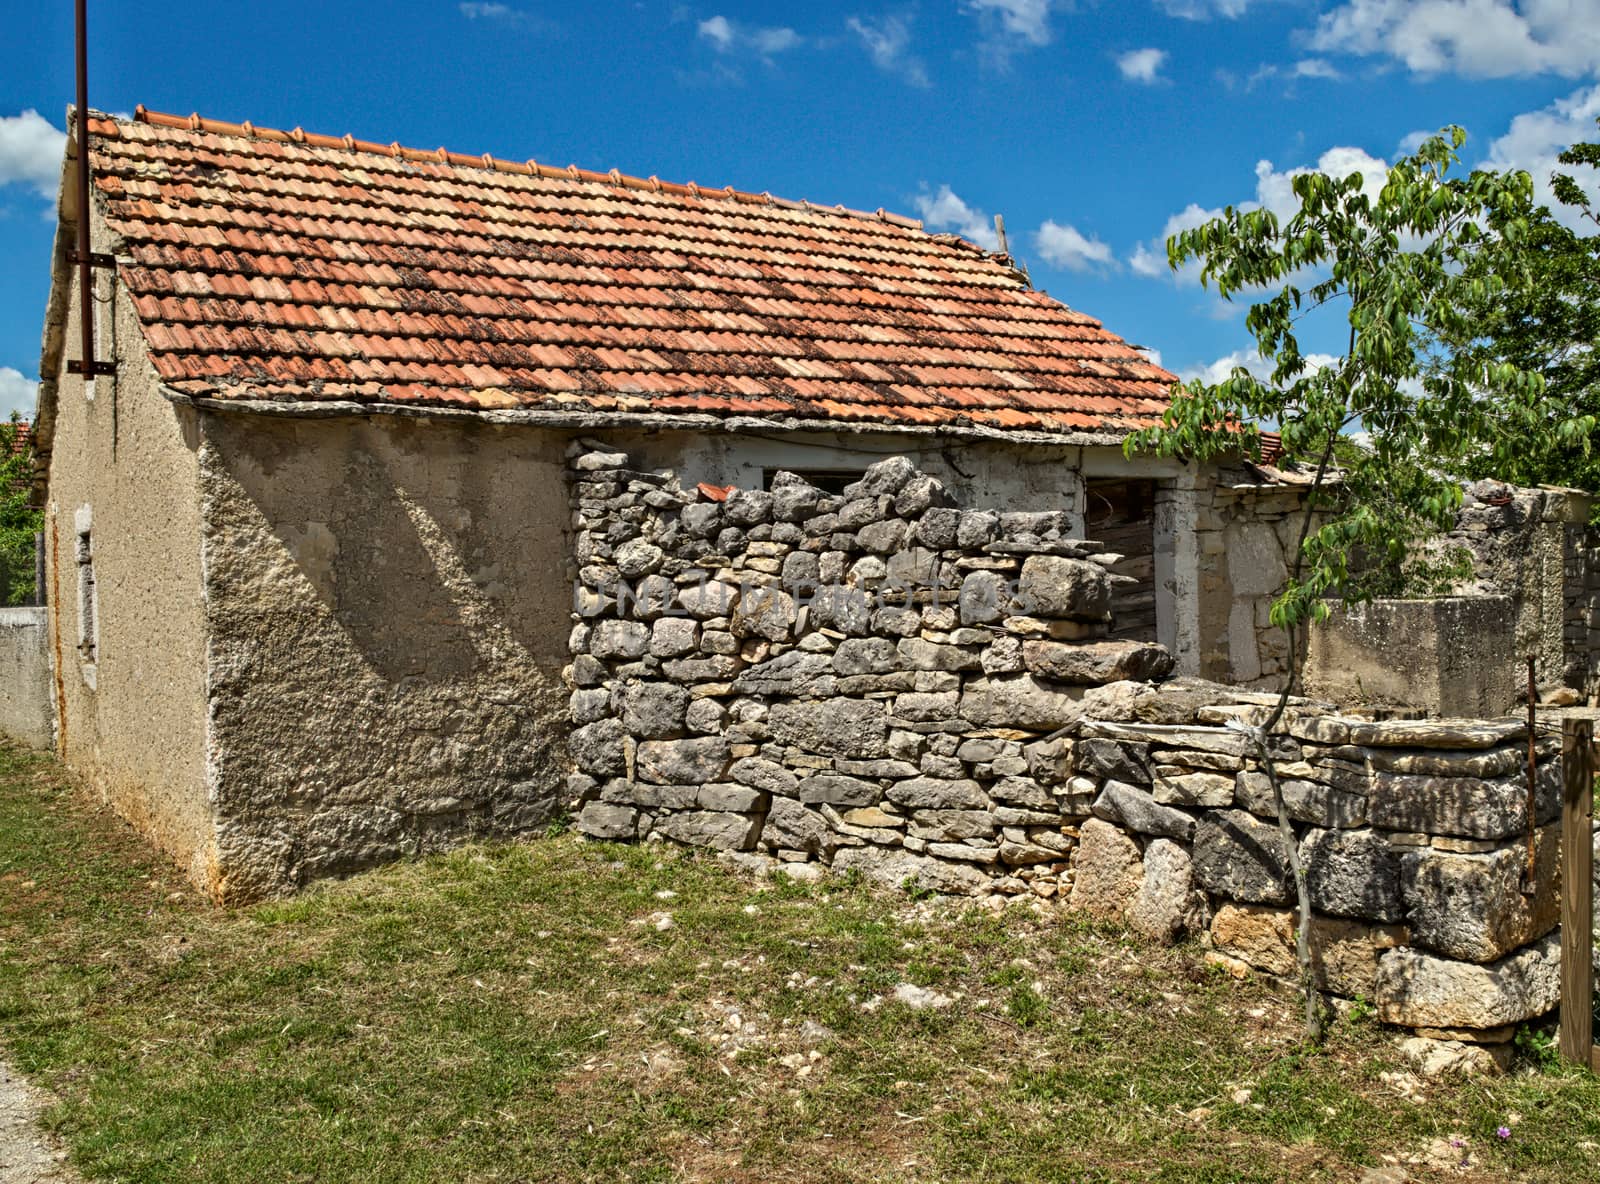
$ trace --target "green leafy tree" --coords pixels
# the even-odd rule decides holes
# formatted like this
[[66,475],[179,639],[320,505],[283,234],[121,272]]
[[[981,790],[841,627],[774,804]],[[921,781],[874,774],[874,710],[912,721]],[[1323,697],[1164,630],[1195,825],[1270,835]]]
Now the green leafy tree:
[[[1494,463],[1586,443],[1594,417],[1548,418],[1543,376],[1508,361],[1488,363],[1449,344],[1470,337],[1472,311],[1505,290],[1525,285],[1532,185],[1527,173],[1482,171],[1452,176],[1466,134],[1451,127],[1393,166],[1377,196],[1367,193],[1360,173],[1340,178],[1312,172],[1292,180],[1300,208],[1286,220],[1265,209],[1235,209],[1167,241],[1170,265],[1201,264],[1200,279],[1227,300],[1257,295],[1245,321],[1273,372],[1262,379],[1239,367],[1218,384],[1196,381],[1177,386],[1161,425],[1130,436],[1126,448],[1203,461],[1244,454],[1259,458],[1259,423],[1276,424],[1288,456],[1309,465],[1314,476],[1299,525],[1298,542],[1287,586],[1271,607],[1271,622],[1289,632],[1290,672],[1277,704],[1251,736],[1271,785],[1299,905],[1298,953],[1309,1040],[1321,1038],[1324,1009],[1313,980],[1309,942],[1311,904],[1269,742],[1298,676],[1299,641],[1308,625],[1327,618],[1330,600],[1359,601],[1394,591],[1426,541],[1451,525],[1463,495],[1449,473],[1463,456],[1483,457]],[[1298,336],[1309,315],[1343,318],[1346,343],[1343,355],[1320,369],[1307,363]],[[1336,490],[1330,490],[1336,447],[1356,429],[1366,432],[1365,444],[1340,457]]]
[[[1571,174],[1555,173],[1552,186],[1558,201],[1575,214],[1588,233],[1575,233],[1542,207],[1530,217],[1524,254],[1531,282],[1494,289],[1474,306],[1470,336],[1451,341],[1453,348],[1484,366],[1506,363],[1543,376],[1546,402],[1552,416],[1600,415],[1600,232],[1600,194],[1591,194]],[[1469,476],[1490,476],[1527,485],[1544,483],[1600,491],[1600,455],[1581,442],[1573,442],[1553,449],[1497,459],[1485,454],[1466,458],[1464,470]],[[1563,165],[1600,167],[1600,143],[1577,143],[1558,157]],[[1467,268],[1474,277],[1485,277],[1493,261],[1475,258]]]
[[22,428],[18,417],[14,413],[9,422],[0,422],[0,591],[6,605],[32,604],[35,596],[35,535],[42,527],[42,513],[29,505],[32,489],[32,449],[16,447]]

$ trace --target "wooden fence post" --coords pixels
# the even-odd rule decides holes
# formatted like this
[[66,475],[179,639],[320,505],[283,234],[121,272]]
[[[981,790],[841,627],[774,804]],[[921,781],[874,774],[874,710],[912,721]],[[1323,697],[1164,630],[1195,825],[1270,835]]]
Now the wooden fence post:
[[1591,1067],[1593,1059],[1593,913],[1593,797],[1594,773],[1592,724],[1589,720],[1569,719],[1563,721],[1562,769],[1563,773],[1563,805],[1561,829],[1561,974],[1560,1053],[1565,1059]]

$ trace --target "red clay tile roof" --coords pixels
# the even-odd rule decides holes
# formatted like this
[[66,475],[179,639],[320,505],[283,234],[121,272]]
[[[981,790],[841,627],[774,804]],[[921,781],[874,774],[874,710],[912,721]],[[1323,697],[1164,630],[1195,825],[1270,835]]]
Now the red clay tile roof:
[[1008,261],[908,220],[741,193],[534,165],[140,111],[132,121],[90,116],[95,183],[156,368],[168,386],[189,396],[236,400],[349,400],[463,407],[678,412],[1047,430],[1128,430],[1156,420],[1174,377],[1095,321],[1030,288]]

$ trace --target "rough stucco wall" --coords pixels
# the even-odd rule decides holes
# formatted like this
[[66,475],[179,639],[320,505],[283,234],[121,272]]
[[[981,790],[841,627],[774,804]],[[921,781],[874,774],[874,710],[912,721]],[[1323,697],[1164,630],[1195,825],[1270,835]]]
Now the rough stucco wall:
[[571,591],[564,577],[566,498],[562,472],[564,439],[531,430],[381,419],[283,422],[228,415],[206,417],[202,452],[212,768],[219,821],[219,896],[241,900],[480,834],[510,834],[547,822],[561,789],[564,697],[561,683]]
[[52,674],[50,666],[50,634],[49,611],[43,607],[0,608],[0,733],[37,748],[54,747],[54,717],[52,701]]
[[1384,599],[1335,611],[1327,621],[1309,630],[1303,682],[1304,693],[1352,705],[1405,705],[1439,717],[1494,718],[1512,713],[1518,701],[1519,689],[1511,636],[1504,626],[1513,616],[1513,601],[1504,595],[1413,600]]
[[[206,884],[213,830],[206,790],[204,657],[199,542],[198,432],[194,412],[177,409],[159,394],[131,308],[119,287],[114,317],[102,316],[96,350],[102,358],[117,352],[119,374],[98,379],[90,402],[79,378],[62,374],[45,525],[59,751],[69,766],[92,781],[114,808],[170,854],[201,885]],[[75,522],[85,506],[90,509],[92,546],[98,590],[99,643],[94,666],[85,663],[77,647],[80,624]],[[68,357],[78,357],[77,294],[67,328]]]

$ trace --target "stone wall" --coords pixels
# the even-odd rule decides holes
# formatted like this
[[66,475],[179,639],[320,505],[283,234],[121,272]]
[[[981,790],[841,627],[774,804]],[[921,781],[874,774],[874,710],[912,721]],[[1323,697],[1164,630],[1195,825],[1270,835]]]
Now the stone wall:
[[[1063,533],[1060,516],[953,508],[937,483],[902,460],[883,461],[838,497],[781,475],[769,491],[681,490],[671,473],[630,471],[626,455],[592,447],[573,456],[576,585],[571,667],[574,772],[569,784],[580,831],[597,838],[669,840],[737,852],[805,874],[822,865],[921,890],[1040,897],[1122,922],[1157,940],[1200,937],[1228,964],[1288,975],[1293,965],[1292,885],[1266,779],[1241,724],[1259,720],[1270,698],[1197,680],[1164,681],[1171,659],[1153,643],[1105,641],[1116,557]],[[1536,834],[1539,892],[1519,892],[1528,827],[1521,724],[1375,723],[1336,716],[1330,706],[1295,699],[1286,732],[1272,737],[1318,915],[1313,941],[1326,988],[1373,1001],[1387,1021],[1498,1042],[1506,1025],[1548,1011],[1556,999],[1554,841],[1559,781],[1551,747],[1541,749]]]
[[1199,573],[1200,673],[1205,677],[1239,686],[1279,690],[1289,668],[1286,633],[1269,622],[1271,602],[1284,590],[1291,569],[1303,518],[1305,486],[1246,481],[1243,474],[1222,470],[1213,483],[1202,483],[1196,492],[1198,507],[1194,526]]
[[44,607],[0,607],[0,734],[39,749],[54,749],[54,713],[52,701],[48,609]]
[[1456,527],[1443,542],[1466,548],[1472,559],[1475,581],[1462,592],[1511,596],[1514,607],[1513,652],[1519,667],[1530,654],[1536,658],[1540,697],[1557,703],[1592,697],[1600,690],[1600,542],[1588,524],[1591,498],[1579,491],[1544,488],[1525,489],[1485,480],[1468,487]]

